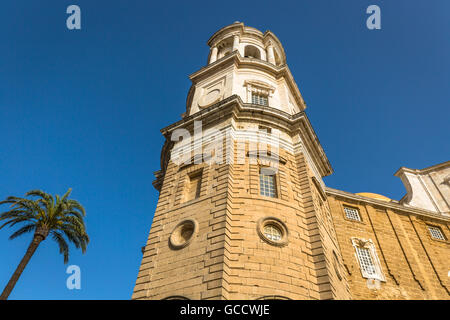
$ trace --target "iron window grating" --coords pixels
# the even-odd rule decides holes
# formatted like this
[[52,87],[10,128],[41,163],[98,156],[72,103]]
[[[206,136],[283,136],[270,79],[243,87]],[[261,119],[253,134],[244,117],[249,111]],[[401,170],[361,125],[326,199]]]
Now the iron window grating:
[[345,214],[347,218],[353,220],[357,221],[361,221],[360,215],[359,214],[359,210],[355,208],[345,207],[344,208]]
[[440,240],[446,240],[442,232],[442,230],[438,227],[432,226],[428,226],[428,229],[430,233],[432,238]]

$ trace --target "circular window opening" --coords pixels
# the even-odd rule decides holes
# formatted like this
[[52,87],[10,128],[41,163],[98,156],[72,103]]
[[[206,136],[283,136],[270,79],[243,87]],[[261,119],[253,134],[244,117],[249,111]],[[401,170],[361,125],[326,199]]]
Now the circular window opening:
[[180,249],[186,247],[192,240],[194,235],[198,229],[198,225],[196,221],[192,219],[188,219],[179,223],[173,230],[169,239],[169,244],[172,249]]
[[181,230],[180,233],[182,241],[185,242],[189,240],[193,234],[194,232],[194,226],[190,224],[185,224],[187,225],[183,225]]
[[269,239],[275,241],[280,241],[282,238],[282,233],[280,229],[276,226],[272,224],[267,224],[269,225],[264,226],[264,235]]
[[257,224],[257,229],[258,233],[263,240],[268,243],[272,245],[279,246],[285,246],[288,242],[288,231],[285,225],[282,221],[277,218],[273,217],[267,217],[259,220]]

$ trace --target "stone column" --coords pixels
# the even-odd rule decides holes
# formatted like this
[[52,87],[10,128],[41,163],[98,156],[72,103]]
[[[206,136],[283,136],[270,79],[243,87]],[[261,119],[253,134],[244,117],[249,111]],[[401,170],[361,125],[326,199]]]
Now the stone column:
[[233,45],[232,50],[233,52],[239,49],[239,46],[240,40],[238,35],[234,35],[233,40]]
[[213,47],[211,53],[210,59],[209,62],[210,64],[216,61],[217,59],[218,48],[217,47]]
[[267,48],[267,61],[270,63],[275,64],[274,50],[273,45],[269,45]]

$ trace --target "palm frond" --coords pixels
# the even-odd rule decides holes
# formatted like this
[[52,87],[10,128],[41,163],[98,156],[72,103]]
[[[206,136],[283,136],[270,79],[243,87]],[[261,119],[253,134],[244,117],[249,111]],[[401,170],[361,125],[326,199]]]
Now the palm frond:
[[34,224],[29,224],[22,227],[13,233],[9,238],[10,240],[14,239],[19,236],[23,234],[31,232],[35,230],[36,229],[36,225]]
[[72,192],[72,188],[69,188],[67,192],[62,196],[61,201],[64,202],[65,202],[68,197],[71,193]]
[[32,191],[29,191],[24,195],[29,196],[36,196],[46,200],[47,201],[51,203],[53,203],[53,199],[52,195],[45,192],[41,190],[30,190]]
[[56,241],[59,247],[59,251],[64,257],[64,262],[65,264],[68,263],[69,257],[69,247],[63,236],[59,233],[54,231],[50,234],[52,234],[52,238]]

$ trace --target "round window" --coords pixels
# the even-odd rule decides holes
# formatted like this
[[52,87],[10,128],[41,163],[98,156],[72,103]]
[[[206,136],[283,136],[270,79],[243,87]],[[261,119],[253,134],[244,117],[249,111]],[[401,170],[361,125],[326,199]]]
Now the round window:
[[259,220],[257,224],[257,229],[258,233],[263,240],[268,243],[272,245],[279,246],[285,246],[288,242],[288,231],[284,223],[280,219],[273,217],[267,217]]
[[264,235],[269,239],[275,241],[280,241],[282,237],[282,233],[280,229],[276,226],[272,224],[267,224],[269,225],[264,226]]
[[194,236],[198,229],[198,225],[196,221],[192,219],[188,219],[179,223],[174,229],[171,234],[169,238],[169,244],[172,249],[180,249],[186,247],[192,240]]

